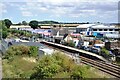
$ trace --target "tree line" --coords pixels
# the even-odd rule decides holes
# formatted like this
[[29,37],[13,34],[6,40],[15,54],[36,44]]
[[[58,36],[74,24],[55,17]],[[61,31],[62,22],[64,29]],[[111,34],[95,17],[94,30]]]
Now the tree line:
[[4,19],[6,20],[2,20],[4,21],[7,28],[10,28],[11,25],[28,25],[32,27],[30,28],[36,29],[41,27],[37,24],[51,24],[49,25],[56,24],[89,24],[89,22],[83,23],[79,23],[75,22],[71,23],[67,23],[54,21],[43,21],[31,20],[30,22],[24,21],[20,22],[16,24],[13,24],[11,20],[7,19]]

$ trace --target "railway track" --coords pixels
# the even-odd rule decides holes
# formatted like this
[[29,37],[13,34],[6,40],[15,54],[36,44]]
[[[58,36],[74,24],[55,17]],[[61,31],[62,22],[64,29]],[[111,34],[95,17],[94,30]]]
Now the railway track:
[[101,64],[101,62],[92,60],[81,56],[80,57],[83,63],[90,65],[100,70],[105,72],[118,78],[120,78],[120,71],[119,67],[109,63],[110,64],[102,62]]
[[[89,65],[91,65],[91,66],[96,68],[111,75],[117,77],[115,78],[120,78],[120,67],[111,63],[106,62],[102,61],[98,61],[100,60],[96,61],[82,56],[79,56],[81,60],[82,63]],[[59,50],[68,54],[76,54],[74,53],[73,53],[68,50],[67,51],[59,48],[57,48],[53,46],[46,44],[44,45],[48,45],[46,46]]]

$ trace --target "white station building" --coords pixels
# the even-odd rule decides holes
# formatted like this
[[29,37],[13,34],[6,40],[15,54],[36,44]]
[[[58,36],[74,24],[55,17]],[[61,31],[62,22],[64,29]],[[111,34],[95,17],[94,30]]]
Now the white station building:
[[96,24],[83,24],[78,26],[77,25],[76,31],[77,33],[81,33],[85,35],[93,35],[93,33],[98,33],[103,34],[103,36],[110,38],[120,38],[119,29],[117,28],[114,27],[116,26],[110,25]]

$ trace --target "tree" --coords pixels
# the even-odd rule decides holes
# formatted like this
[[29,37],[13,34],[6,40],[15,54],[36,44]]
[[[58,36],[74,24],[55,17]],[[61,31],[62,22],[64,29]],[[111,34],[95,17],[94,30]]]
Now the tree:
[[38,21],[34,20],[29,22],[29,26],[32,26],[30,27],[34,29],[38,28]]
[[7,29],[6,25],[5,27],[5,22],[4,21],[0,21],[0,28],[2,31],[6,31]]
[[0,21],[0,36],[3,36],[1,37],[0,38],[4,38],[4,40],[7,36],[8,35],[7,28],[5,25],[5,22],[4,21]]
[[5,19],[4,22],[5,22],[5,26],[8,28],[11,28],[9,27],[13,24],[12,23],[9,19]]
[[26,21],[22,21],[23,26],[24,25],[27,25],[27,22]]
[[23,23],[20,22],[16,25],[21,25]]
[[7,36],[8,35],[7,31],[2,31],[2,37],[4,40]]
[[101,50],[101,55],[106,58],[109,58],[110,56],[109,51],[105,48],[103,47]]

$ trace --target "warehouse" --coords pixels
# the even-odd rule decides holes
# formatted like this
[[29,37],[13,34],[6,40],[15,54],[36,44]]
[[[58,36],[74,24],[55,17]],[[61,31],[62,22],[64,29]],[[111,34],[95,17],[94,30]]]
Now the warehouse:
[[[103,35],[104,37],[113,38],[120,38],[119,29],[117,28],[114,27],[116,26],[111,25],[97,24],[85,24],[77,26],[76,31],[78,33],[80,33],[84,35],[93,35],[96,36],[97,32],[99,35]],[[94,35],[94,34],[95,34],[96,35]]]

